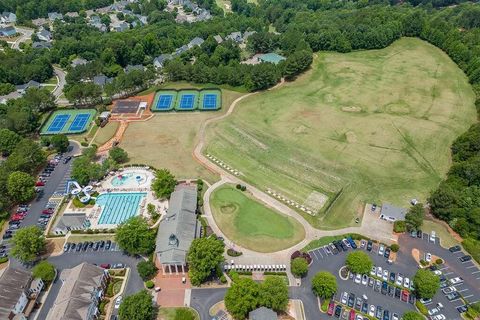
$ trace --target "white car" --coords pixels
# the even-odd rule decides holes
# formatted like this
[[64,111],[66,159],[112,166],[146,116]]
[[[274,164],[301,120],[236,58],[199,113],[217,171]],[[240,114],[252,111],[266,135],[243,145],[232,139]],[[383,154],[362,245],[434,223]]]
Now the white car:
[[463,283],[463,278],[459,277],[454,277],[456,278],[453,278],[449,280],[451,284],[455,285],[458,284]]
[[382,243],[379,248],[378,255],[384,256],[382,255],[384,255],[385,247]]
[[384,270],[383,273],[383,279],[384,281],[388,281],[389,274],[388,270]]
[[372,268],[370,272],[370,273],[372,276],[376,275],[376,267],[374,266],[372,266]]
[[399,318],[398,314],[394,313],[393,312],[391,320],[399,320]]
[[410,281],[408,277],[405,277],[403,284],[403,285],[405,288],[409,288],[410,286]]
[[397,276],[396,281],[396,285],[401,286],[402,286],[403,282],[403,278],[402,274],[399,273]]
[[440,314],[436,315],[430,318],[433,320],[445,320],[446,318],[443,314]]
[[382,268],[381,267],[377,267],[377,277],[380,277],[381,279],[382,275]]
[[117,309],[119,308],[122,301],[122,296],[118,296],[115,301],[115,303],[114,308]]
[[434,274],[438,276],[442,275],[442,272],[440,270],[436,270],[435,269]]
[[435,230],[434,232],[433,230],[430,235],[429,241],[430,240],[431,242],[435,242],[436,234]]
[[425,305],[430,304],[432,301],[432,299],[422,299],[424,298],[420,299],[420,302]]
[[347,292],[343,292],[341,300],[341,303],[345,305],[347,304],[348,294]]
[[370,305],[370,308],[368,314],[369,316],[374,317],[375,315],[375,311],[376,309],[374,305]]
[[359,314],[356,315],[356,320],[363,320],[363,316]]
[[437,307],[429,310],[428,309],[428,314],[431,316],[439,312],[440,310],[441,309]]
[[432,257],[431,253],[426,253],[425,258],[426,262],[430,263],[432,259]]
[[367,285],[368,281],[368,277],[365,273],[362,277],[362,282],[361,280],[362,285]]
[[361,282],[361,276],[360,274],[356,274],[355,278],[354,282],[355,280],[355,283],[360,284]]

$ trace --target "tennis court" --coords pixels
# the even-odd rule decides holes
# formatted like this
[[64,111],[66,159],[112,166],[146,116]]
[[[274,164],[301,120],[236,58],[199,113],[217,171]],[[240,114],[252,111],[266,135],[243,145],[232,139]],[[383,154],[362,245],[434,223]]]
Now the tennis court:
[[65,110],[58,110],[52,113],[48,119],[42,127],[41,134],[47,135],[52,134],[71,134],[84,132],[86,130],[96,114],[96,110],[92,109],[79,110],[75,109],[69,109]]
[[177,92],[172,90],[162,90],[157,92],[152,107],[152,111],[168,111],[172,110],[175,104],[177,95]]
[[211,110],[211,111],[220,109],[221,107],[221,91],[219,90],[212,89],[210,90],[202,90],[200,93],[200,104],[199,109],[205,111]]
[[177,99],[176,109],[180,111],[188,111],[197,109],[198,102],[198,98],[199,94],[197,90],[183,90],[179,91],[179,99]]

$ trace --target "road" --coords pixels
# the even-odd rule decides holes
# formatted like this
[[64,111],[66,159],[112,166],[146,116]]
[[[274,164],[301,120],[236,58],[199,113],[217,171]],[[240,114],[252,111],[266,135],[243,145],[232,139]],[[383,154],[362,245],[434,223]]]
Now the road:
[[55,66],[53,66],[55,75],[56,75],[58,83],[55,89],[52,93],[55,97],[57,101],[62,94],[64,88],[66,84],[66,72],[60,68]]
[[[129,267],[130,267],[130,274],[124,295],[129,295],[135,293],[144,289],[143,282],[136,269],[136,265],[140,260],[124,254],[120,251],[95,252],[91,251],[89,252],[75,252],[63,254],[59,256],[49,258],[48,260],[56,266],[58,272],[61,273],[62,270],[74,267],[84,262],[87,262],[98,265],[104,263],[114,264],[117,263],[122,263]],[[58,281],[52,284],[52,287],[44,303],[37,319],[45,319],[48,312],[52,307],[62,285],[62,281]]]
[[32,29],[21,27],[16,26],[15,29],[16,27],[17,32],[23,34],[12,44],[12,48],[17,50],[21,50],[20,47],[20,43],[22,43],[26,41],[31,39],[32,33],[33,35],[34,30]]

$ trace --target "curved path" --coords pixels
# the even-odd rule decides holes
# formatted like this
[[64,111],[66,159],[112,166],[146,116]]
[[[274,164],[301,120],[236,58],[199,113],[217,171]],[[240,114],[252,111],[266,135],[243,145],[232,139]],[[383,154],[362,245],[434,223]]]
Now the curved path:
[[[377,229],[365,223],[357,227],[351,227],[334,230],[320,230],[315,228],[296,211],[283,203],[272,197],[263,191],[233,175],[215,164],[203,155],[202,151],[205,145],[205,135],[206,127],[210,124],[222,120],[231,115],[239,102],[257,93],[255,92],[240,97],[233,101],[226,113],[220,116],[208,119],[201,125],[199,133],[199,141],[195,147],[193,153],[193,157],[202,165],[211,171],[220,175],[221,179],[217,182],[208,188],[204,195],[204,213],[211,227],[215,233],[225,238],[227,246],[235,247],[238,250],[242,251],[243,255],[235,258],[236,263],[252,264],[260,262],[267,264],[289,264],[290,256],[293,251],[302,249],[311,241],[318,238],[331,235],[338,235],[348,233],[359,233],[389,243],[393,240],[391,237],[380,237]],[[225,183],[240,184],[245,185],[250,193],[261,202],[285,215],[295,218],[303,227],[305,231],[305,239],[290,248],[280,251],[272,253],[261,253],[246,249],[228,240],[228,238],[220,229],[215,222],[211,209],[210,202],[211,193],[217,188]],[[269,90],[274,90],[280,87],[284,84],[284,79],[280,83]]]

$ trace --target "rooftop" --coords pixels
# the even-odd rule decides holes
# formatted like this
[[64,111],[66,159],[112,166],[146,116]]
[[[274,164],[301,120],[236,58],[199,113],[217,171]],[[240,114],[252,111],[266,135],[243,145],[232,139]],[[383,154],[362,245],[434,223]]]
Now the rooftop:
[[10,267],[5,270],[0,278],[0,319],[8,319],[8,316],[18,301],[21,296],[29,287],[29,283],[31,279],[30,273],[26,271]]
[[393,205],[388,203],[384,203],[383,205],[382,203],[381,214],[383,216],[392,218],[396,220],[405,220],[405,216],[408,211],[406,208],[397,207]]

